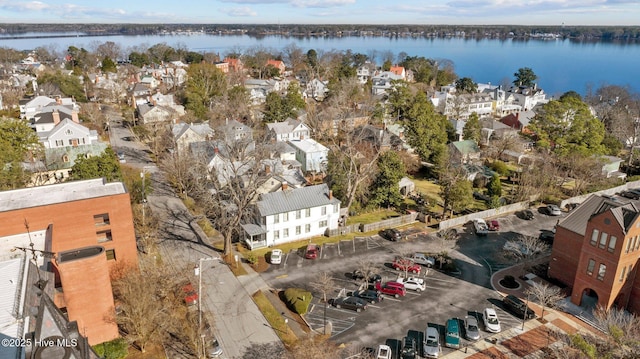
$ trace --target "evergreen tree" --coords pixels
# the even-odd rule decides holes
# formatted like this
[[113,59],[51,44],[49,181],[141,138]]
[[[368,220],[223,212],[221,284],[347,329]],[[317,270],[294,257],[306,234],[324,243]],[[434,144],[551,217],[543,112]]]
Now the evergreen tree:
[[87,158],[82,154],[78,155],[72,168],[71,175],[71,180],[81,180],[99,178],[103,177],[109,182],[118,181],[122,179],[122,177],[119,162],[113,150],[109,147],[99,156],[94,156]]
[[215,98],[223,95],[226,91],[226,79],[224,73],[213,64],[203,63],[191,64],[187,71],[187,79],[185,87],[185,107],[193,112],[196,117],[203,118],[210,109]]
[[405,126],[405,134],[410,145],[420,157],[424,161],[439,165],[443,160],[443,156],[446,152],[447,134],[447,122],[444,116],[436,112],[431,103],[423,92],[419,92],[414,98],[406,115]]
[[489,196],[492,197],[499,197],[502,195],[502,191],[501,182],[499,176],[496,174],[494,174],[491,179],[487,185],[487,191]]
[[396,151],[387,151],[380,156],[377,161],[378,167],[378,174],[373,184],[369,205],[381,207],[399,207],[403,200],[399,187],[399,182],[405,174],[404,164]]
[[473,112],[469,117],[464,126],[463,131],[463,140],[472,140],[479,144],[481,139],[481,125],[477,113]]

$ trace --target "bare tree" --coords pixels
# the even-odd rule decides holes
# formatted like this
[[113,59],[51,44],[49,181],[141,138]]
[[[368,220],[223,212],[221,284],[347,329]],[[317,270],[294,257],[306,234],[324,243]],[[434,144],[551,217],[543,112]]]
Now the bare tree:
[[548,244],[536,237],[522,235],[518,235],[516,239],[507,241],[504,247],[505,253],[515,258],[518,262],[522,263],[523,269],[523,274],[530,270],[533,261],[547,252],[549,248]]
[[323,336],[318,336],[314,337],[310,337],[299,341],[290,351],[290,358],[310,358],[333,359],[340,359],[342,350],[334,343]]
[[253,344],[248,347],[242,357],[242,359],[252,359],[275,358],[288,358],[289,354],[281,344],[279,341],[274,343]]
[[326,311],[328,303],[327,297],[327,293],[328,293],[336,288],[336,284],[334,278],[327,272],[321,272],[316,275],[314,279],[310,284],[313,289],[321,293],[323,298],[324,306],[324,327],[324,335],[331,334],[327,332]]
[[364,283],[368,287],[370,279],[374,276],[378,274],[380,270],[378,265],[373,259],[368,257],[358,259],[357,264],[357,270],[362,274]]
[[179,196],[183,198],[192,197],[196,194],[202,180],[202,174],[207,171],[203,164],[193,157],[190,152],[178,150],[174,145],[175,151],[163,158],[159,164],[171,186],[175,189]]
[[500,159],[506,151],[510,151],[523,152],[523,147],[522,142],[518,136],[506,135],[495,138],[492,135],[492,139],[487,138],[485,142],[489,144],[488,145],[485,150],[487,157],[494,159]]
[[631,349],[637,354],[640,350],[640,319],[635,315],[620,309],[613,307],[609,309],[599,307],[593,312],[597,322],[601,326],[613,341],[620,346],[621,349],[626,350],[627,355],[631,354]]
[[530,295],[541,304],[542,308],[542,312],[541,319],[544,319],[545,309],[546,307],[553,308],[555,307],[558,301],[564,298],[561,292],[560,288],[543,283],[533,282],[532,286],[526,289],[527,296]]
[[[257,197],[259,187],[268,179],[268,174],[262,170],[261,160],[268,157],[267,147],[263,143],[256,144],[248,138],[244,139],[221,138],[215,150],[219,151],[216,155],[219,161],[209,166],[208,173],[202,175],[208,179],[199,185],[198,201],[207,216],[224,238],[224,254],[228,256],[231,252],[233,239],[241,233],[240,224],[247,222],[251,222],[255,219],[252,204]],[[225,155],[219,153],[224,151]]]

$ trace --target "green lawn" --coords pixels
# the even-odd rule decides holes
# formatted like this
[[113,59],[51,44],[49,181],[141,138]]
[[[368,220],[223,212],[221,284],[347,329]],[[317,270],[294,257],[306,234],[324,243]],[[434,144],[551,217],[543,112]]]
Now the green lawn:
[[397,211],[388,209],[381,209],[374,211],[360,214],[353,216],[348,217],[347,221],[347,225],[358,223],[368,224],[391,218],[392,217],[401,215]]

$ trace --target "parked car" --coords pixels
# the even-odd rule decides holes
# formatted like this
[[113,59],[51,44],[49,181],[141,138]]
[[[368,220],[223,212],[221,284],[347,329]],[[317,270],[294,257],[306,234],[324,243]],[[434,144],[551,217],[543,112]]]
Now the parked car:
[[[364,280],[366,277],[365,273],[360,270],[356,269],[351,274],[352,279],[357,280]],[[382,279],[380,275],[374,273],[370,273],[367,280],[370,284],[374,282]]]
[[500,227],[499,221],[494,219],[495,220],[492,220],[488,221],[488,230],[491,231],[499,231]]
[[309,244],[306,249],[305,252],[305,258],[308,259],[316,259],[318,256],[319,249],[318,245],[314,244]]
[[424,356],[431,358],[438,358],[440,353],[440,336],[437,328],[431,327],[428,326],[425,330],[423,349]]
[[544,242],[552,245],[555,237],[555,233],[552,231],[545,230],[541,230],[541,232],[539,236],[539,239]]
[[270,258],[270,263],[273,264],[281,264],[282,259],[283,255],[283,251],[279,249],[275,249],[271,251]]
[[420,273],[422,268],[419,264],[417,264],[410,259],[406,258],[396,258],[392,264],[392,267],[396,270],[401,271],[399,270],[410,272],[416,274]]
[[404,278],[400,277],[396,280],[399,284],[400,283],[404,284],[405,288],[409,290],[413,290],[417,292],[420,292],[425,290],[426,289],[426,285],[424,279],[412,277]]
[[365,289],[367,290],[360,290],[354,291],[352,295],[355,297],[362,299],[373,304],[380,302],[384,299],[384,298],[379,291],[373,290]]
[[435,258],[433,257],[428,256],[423,253],[414,253],[412,257],[411,258],[412,261],[418,264],[425,266],[429,268],[433,267],[435,264]]
[[402,344],[403,342],[401,353],[401,358],[404,359],[415,359],[417,355],[416,342],[414,338],[413,337],[405,336],[403,339]]
[[466,316],[464,322],[465,333],[465,337],[469,340],[478,340],[480,337],[477,318],[473,316]]
[[630,189],[632,190],[627,190],[620,193],[620,195],[626,198],[633,199],[638,200],[636,199],[640,199],[640,190],[636,189]]
[[187,284],[183,285],[182,290],[184,294],[184,302],[188,305],[193,305],[197,304],[199,297],[197,291],[196,291],[191,283],[185,283]]
[[406,289],[404,285],[400,283],[394,281],[390,281],[383,284],[379,280],[375,284],[375,289],[383,294],[389,295],[398,298],[406,295]]
[[330,304],[337,308],[344,308],[354,310],[357,312],[360,312],[367,309],[367,302],[363,299],[352,296],[346,296],[348,297],[343,297],[332,299],[330,302]]
[[488,226],[486,222],[482,219],[481,218],[477,218],[472,220],[474,228],[476,234],[480,236],[487,235],[488,233]]
[[560,216],[562,215],[562,211],[561,210],[558,206],[553,204],[549,204],[548,206],[547,204],[545,211],[548,215],[553,216]]
[[391,348],[387,345],[379,345],[376,354],[376,359],[391,359],[392,357],[392,352]]
[[447,320],[445,328],[445,346],[451,348],[458,349],[460,346],[460,333],[458,319],[456,318],[451,318]]
[[530,220],[534,219],[534,214],[532,210],[527,209],[520,212],[519,213],[518,217],[519,217],[525,220]]
[[222,347],[220,345],[217,339],[215,337],[209,342],[208,347],[209,358],[215,358],[220,357],[223,353]]
[[489,332],[494,333],[498,333],[501,331],[501,327],[499,319],[496,312],[493,308],[485,308],[483,312],[483,318],[485,329]]
[[520,318],[532,319],[535,318],[535,312],[530,308],[521,300],[517,297],[513,295],[508,295],[503,298],[503,302],[506,308]]
[[401,235],[399,231],[397,229],[393,228],[389,228],[383,230],[379,232],[379,235],[384,238],[391,241],[400,241],[401,239]]
[[120,163],[126,163],[126,158],[124,152],[119,151],[117,154],[118,159]]

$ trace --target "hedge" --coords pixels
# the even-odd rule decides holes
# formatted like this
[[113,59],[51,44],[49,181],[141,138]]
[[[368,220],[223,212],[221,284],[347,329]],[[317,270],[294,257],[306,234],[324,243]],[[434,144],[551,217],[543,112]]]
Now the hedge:
[[311,292],[298,288],[287,288],[284,292],[286,303],[289,308],[298,314],[302,315],[306,313],[311,302],[312,298]]
[[122,338],[117,338],[117,339],[99,344],[92,347],[96,353],[100,358],[111,359],[120,359],[125,358],[128,354],[128,344],[126,340]]

